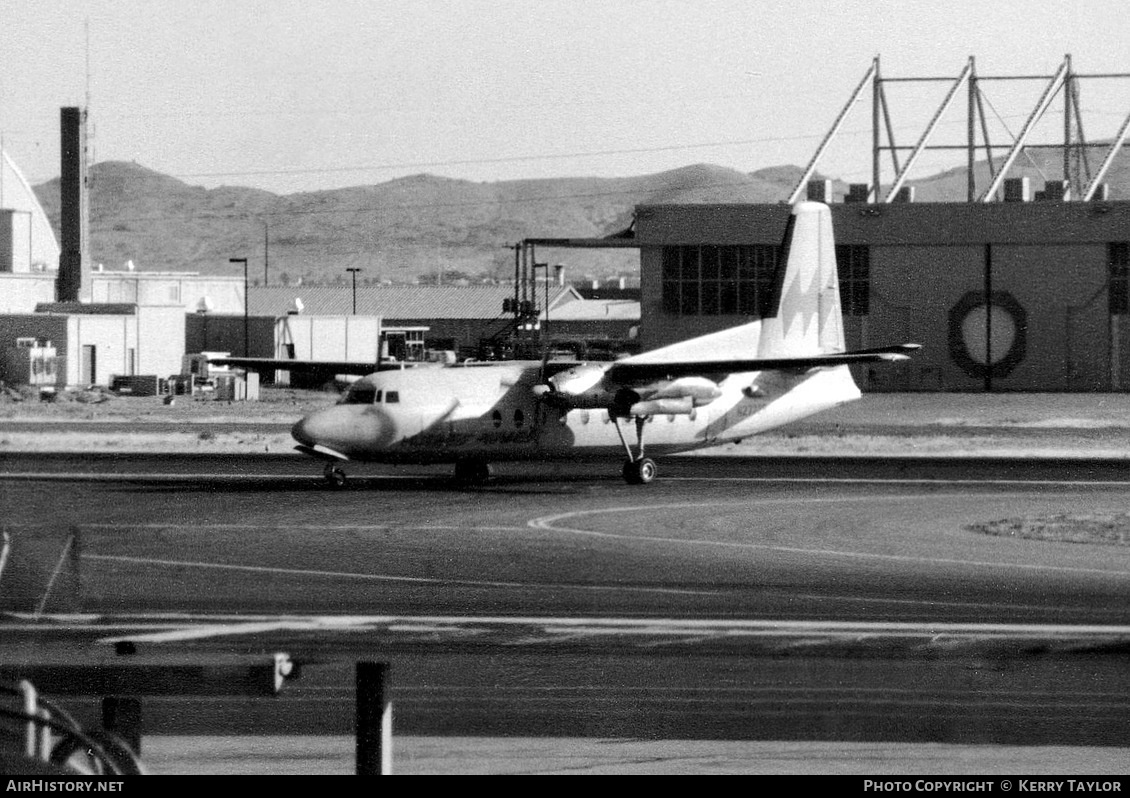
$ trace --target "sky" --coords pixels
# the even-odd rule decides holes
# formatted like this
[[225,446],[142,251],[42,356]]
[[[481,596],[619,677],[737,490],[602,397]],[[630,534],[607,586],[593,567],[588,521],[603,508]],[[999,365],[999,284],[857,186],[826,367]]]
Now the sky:
[[[787,0],[268,0],[0,0],[0,138],[33,185],[59,175],[59,107],[88,106],[93,161],[127,160],[198,186],[244,185],[282,194],[372,184],[421,173],[486,182],[549,177],[625,177],[707,162],[747,172],[784,164],[805,165],[876,57],[883,77],[957,77],[972,55],[979,75],[1052,75],[1069,53],[1076,73],[1130,73],[1130,19],[1121,0]],[[853,107],[820,167],[823,173],[857,183],[870,178],[870,93]],[[897,145],[913,145],[948,89],[947,82],[886,84]],[[1130,108],[1130,79],[1084,79],[1081,96],[1086,136],[1092,140],[1114,135]],[[1042,80],[984,82],[995,142],[1019,131],[1044,86]],[[966,132],[963,98],[946,113],[933,143],[962,143]],[[930,153],[917,164],[915,175],[961,164],[961,155]],[[1053,107],[1036,132],[1046,141],[1062,140],[1062,111]]]

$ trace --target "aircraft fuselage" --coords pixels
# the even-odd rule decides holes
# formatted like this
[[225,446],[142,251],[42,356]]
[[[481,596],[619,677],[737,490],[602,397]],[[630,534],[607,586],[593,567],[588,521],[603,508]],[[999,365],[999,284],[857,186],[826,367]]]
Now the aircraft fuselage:
[[[313,413],[294,426],[293,435],[308,453],[347,460],[407,463],[568,459],[580,456],[623,457],[625,452],[609,409],[567,408],[539,398],[534,388],[544,377],[540,362],[514,362],[376,372],[355,383],[339,404]],[[692,401],[663,400],[666,382],[656,380],[632,389],[642,397],[657,397],[649,407],[662,412],[642,413],[647,452],[658,454],[686,451],[735,441],[859,398],[860,394],[846,365],[793,372],[774,371],[719,375],[716,398]]]

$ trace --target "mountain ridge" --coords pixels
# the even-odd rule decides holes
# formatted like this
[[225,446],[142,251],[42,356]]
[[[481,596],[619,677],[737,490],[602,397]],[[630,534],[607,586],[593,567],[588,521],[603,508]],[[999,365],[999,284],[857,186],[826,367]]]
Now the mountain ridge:
[[[504,279],[513,274],[513,245],[524,238],[599,238],[624,230],[630,223],[638,204],[695,203],[769,203],[785,201],[804,171],[793,165],[770,166],[750,173],[711,164],[694,164],[662,172],[623,178],[577,177],[478,182],[423,173],[399,177],[383,183],[281,195],[260,189],[234,186],[200,188],[133,162],[107,161],[91,168],[91,260],[113,270],[132,260],[140,270],[234,274],[230,258],[247,257],[256,283],[269,268],[269,282],[344,283],[348,268],[360,268],[359,284]],[[633,250],[539,250],[539,256],[565,263],[568,279],[601,279],[638,273],[638,256]],[[960,166],[911,182],[918,202],[964,201],[967,170]],[[1035,183],[1062,171],[1062,151],[1039,150],[1009,174],[1032,177]],[[59,227],[59,179],[33,187],[56,231]],[[1128,194],[1130,164],[1121,152],[1107,177],[1113,199]],[[976,164],[977,186],[989,185],[988,163]],[[841,197],[848,186],[835,180],[834,192]]]

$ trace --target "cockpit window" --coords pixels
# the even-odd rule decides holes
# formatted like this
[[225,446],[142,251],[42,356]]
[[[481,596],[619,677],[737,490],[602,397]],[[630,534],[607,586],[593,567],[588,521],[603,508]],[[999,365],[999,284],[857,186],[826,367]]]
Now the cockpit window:
[[388,391],[385,397],[385,403],[390,404],[399,402],[399,391]]
[[344,404],[372,404],[379,401],[380,394],[371,383],[355,383],[348,390],[342,402]]

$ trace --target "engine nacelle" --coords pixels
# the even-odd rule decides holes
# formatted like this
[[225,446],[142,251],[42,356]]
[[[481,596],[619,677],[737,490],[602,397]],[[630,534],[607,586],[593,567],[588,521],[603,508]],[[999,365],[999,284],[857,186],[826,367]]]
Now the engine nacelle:
[[703,377],[692,377],[676,379],[664,385],[654,392],[647,395],[649,399],[677,399],[687,397],[692,399],[695,407],[700,407],[710,403],[722,395],[722,391],[713,381]]
[[679,398],[655,399],[636,402],[628,407],[627,416],[671,415],[689,415],[695,407],[693,397],[683,397]]
[[616,400],[616,393],[608,390],[604,384],[604,376],[609,364],[580,364],[554,375],[547,380],[550,387],[549,398],[570,408],[583,409],[600,409],[610,407]]

